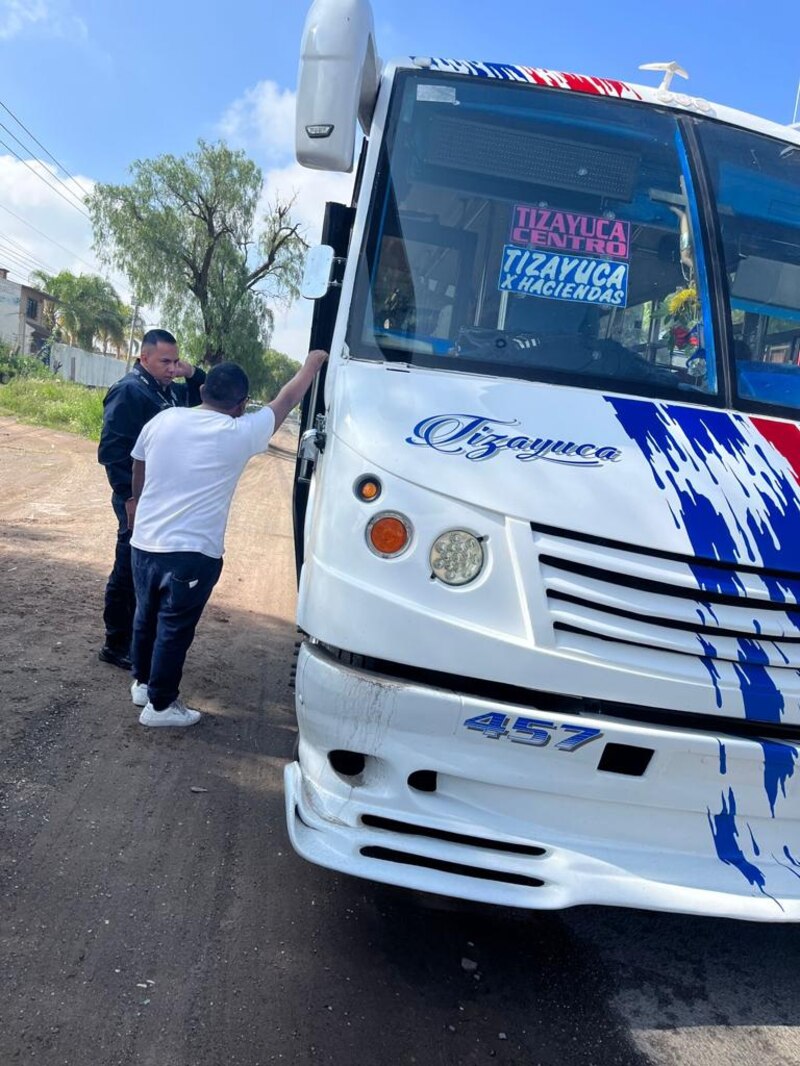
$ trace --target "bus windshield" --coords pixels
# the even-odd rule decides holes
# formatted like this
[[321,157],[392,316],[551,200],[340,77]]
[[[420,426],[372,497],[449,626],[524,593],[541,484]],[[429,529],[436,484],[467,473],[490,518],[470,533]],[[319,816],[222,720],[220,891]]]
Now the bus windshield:
[[729,293],[728,309],[738,397],[743,406],[800,408],[800,147],[737,128],[702,121],[698,127],[717,207]]
[[679,395],[715,402],[718,376],[707,296],[708,289],[692,175],[676,116],[656,108],[564,92],[410,71],[398,75],[356,285],[347,341],[352,356],[654,395]]

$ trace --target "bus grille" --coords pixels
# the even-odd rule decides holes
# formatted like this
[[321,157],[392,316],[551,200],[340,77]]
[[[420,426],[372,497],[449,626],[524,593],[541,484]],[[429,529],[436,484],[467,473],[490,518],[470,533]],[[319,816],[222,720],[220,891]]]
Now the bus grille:
[[558,642],[583,637],[603,639],[611,656],[610,644],[633,646],[744,664],[800,670],[800,579],[790,574],[691,560],[680,555],[632,547],[534,524],[533,530],[552,626]]

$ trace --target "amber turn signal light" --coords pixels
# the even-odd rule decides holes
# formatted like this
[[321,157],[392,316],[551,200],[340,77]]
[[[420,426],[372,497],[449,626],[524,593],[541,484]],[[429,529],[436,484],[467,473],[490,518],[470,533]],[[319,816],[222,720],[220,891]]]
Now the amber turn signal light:
[[376,478],[367,476],[360,479],[355,486],[355,493],[358,498],[365,502],[373,502],[380,496],[382,489],[380,481]]
[[367,541],[369,546],[375,553],[384,558],[397,556],[405,550],[411,540],[411,526],[407,519],[396,513],[385,512],[372,519],[367,528]]

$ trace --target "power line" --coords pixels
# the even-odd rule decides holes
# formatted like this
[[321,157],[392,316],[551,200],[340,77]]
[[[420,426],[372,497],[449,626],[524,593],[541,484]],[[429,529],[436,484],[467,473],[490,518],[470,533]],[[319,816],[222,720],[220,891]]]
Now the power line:
[[0,235],[0,257],[12,257],[28,269],[40,271],[47,274],[53,273],[47,266],[34,257],[26,253],[21,252],[6,244]]
[[31,259],[39,262],[40,264],[45,265],[44,261],[26,246],[8,234],[0,231],[0,240],[7,245],[9,245],[20,253]]
[[0,100],[0,105],[14,120],[61,170],[78,185],[87,196],[90,192],[84,188],[81,184],[67,169],[63,164],[59,162],[56,158],[35,136],[6,104]]
[[40,269],[40,265],[33,260],[26,257],[20,253],[0,242],[0,258],[15,260],[17,264],[29,270]]
[[[87,219],[91,222],[91,217],[83,208],[83,203],[74,191],[40,159],[4,124],[0,123],[1,127],[42,165],[49,177],[53,178],[72,196],[76,203],[66,199],[61,192],[46,181],[43,175],[32,167],[1,139],[0,143],[51,189],[56,192]],[[0,106],[67,177],[88,197],[90,192],[67,168],[36,136],[4,101],[0,100]],[[97,268],[76,254],[0,203],[0,209],[4,210],[54,245],[94,272]],[[107,279],[107,272],[101,269],[101,275]],[[51,268],[48,273],[53,273]]]
[[57,181],[77,202],[83,211],[84,204],[82,200],[61,178],[58,174],[53,172],[43,160],[39,159],[33,151],[10,129],[4,123],[0,122],[0,127],[16,141],[29,156],[36,162],[40,163],[47,173]]
[[70,200],[58,189],[45,180],[42,174],[32,166],[4,141],[0,138],[0,144],[4,147],[45,184],[49,189],[57,194],[67,203],[87,219],[90,220],[89,215]]
[[15,281],[17,283],[23,285],[27,285],[27,281],[24,276],[22,271],[18,267],[11,266],[6,270],[9,276],[9,280]]
[[[27,254],[29,258],[36,259],[37,257],[25,246],[8,234],[0,231],[0,239],[6,244],[18,249],[22,252]],[[48,273],[52,274],[57,273],[53,268],[41,259],[38,259],[39,263]]]
[[14,254],[17,258],[24,259],[31,261],[35,261],[35,257],[26,252],[24,249],[14,247],[6,242],[4,237],[0,233],[0,245],[8,250],[7,251]]
[[8,213],[38,234],[63,251],[71,257],[81,263],[94,273],[96,267],[88,263],[75,253],[36,227],[21,216],[4,205],[0,203],[0,209]]
[[15,258],[12,253],[4,249],[0,248],[0,262],[4,263],[9,268],[13,268],[28,273],[32,272],[32,268],[29,264]]

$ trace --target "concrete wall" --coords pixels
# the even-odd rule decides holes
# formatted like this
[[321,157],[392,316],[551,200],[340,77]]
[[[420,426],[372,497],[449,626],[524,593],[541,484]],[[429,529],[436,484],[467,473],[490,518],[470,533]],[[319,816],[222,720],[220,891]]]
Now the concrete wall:
[[54,343],[51,350],[51,366],[55,367],[59,364],[58,374],[66,380],[97,387],[109,387],[126,373],[126,361],[107,356],[92,353],[61,343]]
[[21,285],[5,278],[0,278],[0,339],[10,345],[12,349],[17,346],[20,334],[20,303]]

